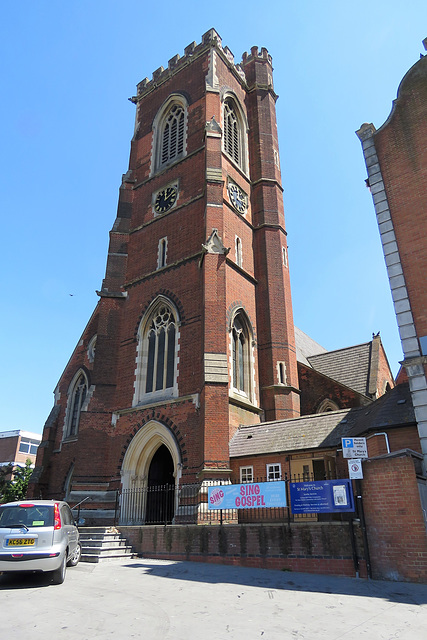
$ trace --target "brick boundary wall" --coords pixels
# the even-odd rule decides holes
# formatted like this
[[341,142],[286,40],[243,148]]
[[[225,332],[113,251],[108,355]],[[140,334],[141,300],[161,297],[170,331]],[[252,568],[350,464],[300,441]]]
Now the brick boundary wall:
[[121,526],[117,527],[138,554],[144,557],[169,560],[208,562],[271,569],[355,577],[359,575],[363,577],[367,577],[366,566],[363,557],[363,545],[360,527],[356,524],[354,528],[359,568],[359,574],[357,574],[354,564],[349,522],[320,523],[312,522],[302,524],[293,523],[289,526],[285,524],[230,525],[146,526]]
[[378,579],[427,583],[427,537],[415,467],[415,460],[411,452],[406,450],[395,454],[363,462],[363,471],[362,492],[373,579]]

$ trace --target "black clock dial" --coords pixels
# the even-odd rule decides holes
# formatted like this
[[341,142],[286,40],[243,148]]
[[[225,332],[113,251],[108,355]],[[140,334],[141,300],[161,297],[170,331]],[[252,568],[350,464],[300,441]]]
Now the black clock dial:
[[174,186],[172,187],[168,187],[160,191],[157,195],[155,201],[154,208],[157,213],[163,213],[167,211],[172,208],[176,201],[177,197],[177,190]]
[[229,193],[230,199],[233,205],[240,213],[244,213],[246,209],[246,196],[237,185],[233,184],[229,184]]

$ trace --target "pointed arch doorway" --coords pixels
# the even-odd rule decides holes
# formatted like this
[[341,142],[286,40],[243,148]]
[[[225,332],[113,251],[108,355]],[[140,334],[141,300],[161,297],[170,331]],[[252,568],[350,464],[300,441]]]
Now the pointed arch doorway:
[[148,474],[147,493],[146,516],[145,520],[147,524],[164,523],[171,523],[174,515],[174,506],[175,486],[174,467],[172,457],[167,447],[163,443],[157,450],[153,456],[150,464]]
[[177,491],[182,467],[180,449],[172,431],[162,424],[152,420],[139,430],[130,443],[124,458],[121,471],[122,481],[121,511],[120,524],[151,524],[172,522],[177,508]]

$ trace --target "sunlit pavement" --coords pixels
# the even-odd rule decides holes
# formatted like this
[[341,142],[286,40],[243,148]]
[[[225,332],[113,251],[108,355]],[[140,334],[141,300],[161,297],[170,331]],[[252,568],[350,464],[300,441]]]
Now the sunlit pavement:
[[52,586],[48,574],[0,576],[0,613],[2,637],[12,640],[29,639],[94,639],[115,638],[122,640],[131,638],[189,640],[201,637],[205,640],[242,639],[284,640],[288,639],[367,640],[427,640],[427,586],[404,583],[371,581],[197,563],[138,559],[129,561],[112,561],[94,565],[80,563],[76,568],[68,568],[64,585]]

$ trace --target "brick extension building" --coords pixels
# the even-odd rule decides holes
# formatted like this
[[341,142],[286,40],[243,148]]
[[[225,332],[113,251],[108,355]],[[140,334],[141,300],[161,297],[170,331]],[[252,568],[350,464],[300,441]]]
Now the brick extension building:
[[0,432],[0,466],[5,467],[12,465],[13,468],[20,467],[24,467],[28,458],[34,466],[36,459],[37,450],[41,440],[41,435],[19,429]]
[[116,489],[229,478],[231,474],[229,443],[241,424],[254,425],[267,421],[286,421],[305,413],[325,412],[367,405],[394,384],[379,336],[368,343],[329,354],[298,330],[296,346],[292,311],[275,108],[272,61],[266,49],[252,48],[239,65],[213,29],[204,34],[201,44],[189,44],[183,57],[176,56],[137,87],[135,128],[128,170],[122,180],[116,221],[111,231],[106,271],[96,307],[55,390],[55,404],[45,426],[32,485],[34,495],[65,496],[72,502],[89,495],[100,518],[110,516]]
[[[368,175],[367,183],[372,193],[404,355],[403,365],[408,376],[425,466],[427,471],[427,291],[426,284],[427,262],[427,87],[427,56],[421,56],[420,60],[407,72],[401,82],[388,119],[378,130],[371,124],[364,124],[356,134],[361,139]],[[423,43],[427,50],[427,37]]]

